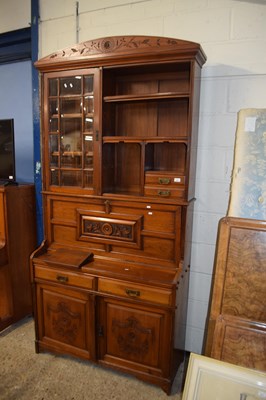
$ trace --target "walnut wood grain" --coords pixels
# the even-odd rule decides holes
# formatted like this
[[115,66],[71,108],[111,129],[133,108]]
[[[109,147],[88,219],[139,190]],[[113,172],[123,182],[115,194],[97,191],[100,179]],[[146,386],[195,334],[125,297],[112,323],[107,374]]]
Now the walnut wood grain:
[[213,341],[214,345],[212,349],[211,356],[214,358],[234,364],[263,371],[266,371],[266,360],[265,356],[266,352],[266,324],[242,319],[237,317],[225,316],[221,315],[217,318]]
[[252,368],[266,370],[265,357],[266,310],[265,306],[266,280],[266,225],[264,221],[227,217],[220,220],[216,252],[212,290],[208,323],[208,328],[205,347],[205,354],[215,358]]

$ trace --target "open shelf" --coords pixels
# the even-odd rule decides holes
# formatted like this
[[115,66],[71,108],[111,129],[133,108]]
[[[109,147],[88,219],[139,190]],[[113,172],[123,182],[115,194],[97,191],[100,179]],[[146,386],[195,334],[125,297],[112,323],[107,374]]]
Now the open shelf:
[[116,133],[116,136],[141,137],[171,137],[175,138],[187,136],[188,132],[188,126],[187,124],[189,112],[189,101],[186,97],[181,99],[147,102],[149,101],[129,102],[106,103],[103,110],[106,117],[103,122],[103,136],[110,136]]
[[103,100],[107,103],[110,102],[130,102],[148,100],[152,100],[150,101],[156,100],[173,99],[184,98],[189,97],[189,93],[181,93],[183,94],[177,93],[169,92],[167,93],[159,93],[149,94],[123,95],[109,96],[105,96]]
[[188,140],[186,136],[177,138],[179,139],[172,137],[162,137],[164,138],[158,137],[149,137],[149,138],[142,136],[144,137],[136,136],[138,137],[118,136],[112,135],[110,136],[104,136],[103,139],[103,143],[117,143],[121,142],[130,143],[176,143],[182,143],[187,144]]
[[187,147],[186,143],[178,141],[174,142],[150,142],[129,140],[121,141],[108,141],[103,144],[103,151],[102,155],[104,160],[103,169],[103,193],[126,194],[130,194],[134,196],[141,196],[155,191],[160,194],[163,190],[165,185],[175,186],[179,187],[183,187],[182,192],[175,192],[181,198],[184,194],[185,177],[187,157],[186,155]]
[[172,93],[181,94],[190,93],[190,62],[179,62],[175,63],[146,65],[138,65],[134,66],[109,69],[104,69],[104,83],[103,87],[104,91],[104,98],[107,96],[140,95],[148,95]]

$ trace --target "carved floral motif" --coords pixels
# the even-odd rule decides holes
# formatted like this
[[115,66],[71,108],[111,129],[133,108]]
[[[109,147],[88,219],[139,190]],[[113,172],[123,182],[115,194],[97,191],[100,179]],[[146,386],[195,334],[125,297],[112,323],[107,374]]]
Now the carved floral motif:
[[75,56],[87,56],[99,53],[106,53],[118,51],[124,51],[132,49],[143,49],[153,47],[175,46],[179,44],[185,42],[178,40],[169,38],[149,37],[128,36],[124,37],[112,37],[95,40],[84,42],[80,44],[76,47],[73,47],[54,53],[48,57],[51,59],[60,58]]
[[119,223],[102,221],[98,220],[84,219],[84,233],[87,234],[93,234],[103,236],[109,236],[120,238],[128,239],[132,239],[133,237],[133,230],[131,225],[123,224]]
[[149,347],[154,337],[154,333],[153,329],[143,327],[139,321],[134,317],[128,317],[125,322],[121,322],[115,319],[112,322],[112,331],[116,336],[120,351],[128,355],[141,356],[145,356],[149,351]]
[[78,331],[81,318],[80,313],[75,313],[70,310],[67,304],[63,302],[59,302],[56,307],[51,306],[47,306],[48,316],[52,313],[52,324],[54,332],[63,339],[70,343],[74,342],[77,336]]

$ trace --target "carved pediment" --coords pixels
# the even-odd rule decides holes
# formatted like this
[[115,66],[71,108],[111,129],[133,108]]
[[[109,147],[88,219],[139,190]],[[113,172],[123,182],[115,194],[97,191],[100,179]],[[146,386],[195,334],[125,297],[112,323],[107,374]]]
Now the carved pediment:
[[[173,38],[149,36],[114,36],[86,41],[55,52],[41,59],[34,64],[41,70],[46,69],[51,65],[55,67],[67,63],[73,66],[78,61],[80,65],[89,61],[90,65],[108,64],[113,57],[121,57],[126,59],[134,57],[134,59],[147,56],[152,53],[154,58],[154,54],[171,54],[178,53],[178,56],[182,55],[190,57],[198,56],[198,60],[201,65],[205,62],[206,56],[198,43]],[[101,63],[97,62],[100,57]]]

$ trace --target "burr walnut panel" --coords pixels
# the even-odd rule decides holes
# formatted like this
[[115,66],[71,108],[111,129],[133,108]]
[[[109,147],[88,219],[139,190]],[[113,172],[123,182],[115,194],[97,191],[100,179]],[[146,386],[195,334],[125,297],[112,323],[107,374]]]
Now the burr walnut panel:
[[[266,321],[265,294],[266,270],[266,232],[255,230],[249,230],[237,227],[232,227],[230,235],[230,241],[228,251],[228,255],[223,297],[221,312],[223,314],[235,315],[241,317],[261,321]],[[247,296],[244,295],[246,292]]]
[[265,357],[266,313],[265,307],[266,279],[266,226],[265,221],[227,217],[220,220],[215,262],[215,271],[213,281],[205,350],[205,355],[247,367],[266,370]]
[[236,317],[220,316],[217,321],[214,336],[214,341],[216,344],[212,351],[211,356],[230,363],[242,365],[242,366],[259,370],[266,371],[266,360],[265,356],[266,352],[266,328],[264,324],[241,319]]

